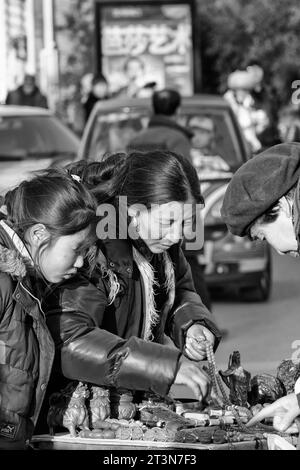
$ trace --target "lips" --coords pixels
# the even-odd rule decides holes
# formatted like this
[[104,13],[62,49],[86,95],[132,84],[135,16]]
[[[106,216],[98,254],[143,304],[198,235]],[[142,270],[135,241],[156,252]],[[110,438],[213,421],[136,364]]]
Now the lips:
[[64,278],[68,278],[67,279],[73,276],[77,273],[77,270],[75,270],[69,273],[66,273],[64,276]]

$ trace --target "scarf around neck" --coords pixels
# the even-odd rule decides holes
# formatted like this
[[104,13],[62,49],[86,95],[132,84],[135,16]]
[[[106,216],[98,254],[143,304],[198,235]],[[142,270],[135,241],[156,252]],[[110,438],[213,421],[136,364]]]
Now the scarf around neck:
[[[160,316],[155,304],[154,285],[158,286],[158,281],[155,280],[155,272],[149,260],[147,259],[133,245],[133,258],[139,270],[144,288],[145,296],[145,309],[146,315],[144,321],[144,326],[143,339],[153,341],[153,335],[152,330],[159,322]],[[165,281],[162,287],[167,290],[168,298],[165,307],[169,312],[174,303],[175,295],[175,275],[173,263],[167,251],[162,253],[165,277]]]

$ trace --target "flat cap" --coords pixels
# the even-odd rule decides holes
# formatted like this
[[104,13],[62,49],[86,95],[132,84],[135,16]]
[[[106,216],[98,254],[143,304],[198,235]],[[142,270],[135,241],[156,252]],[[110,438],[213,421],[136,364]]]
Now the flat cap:
[[300,143],[277,144],[252,158],[240,167],[233,176],[226,191],[221,210],[221,215],[229,230],[234,234],[240,236],[246,235],[248,227],[296,184],[300,176]]

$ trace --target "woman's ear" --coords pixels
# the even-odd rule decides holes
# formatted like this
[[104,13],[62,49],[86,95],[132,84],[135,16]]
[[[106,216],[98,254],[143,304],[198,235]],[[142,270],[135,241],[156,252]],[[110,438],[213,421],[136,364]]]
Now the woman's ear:
[[47,229],[44,224],[36,224],[34,225],[28,229],[26,236],[27,241],[29,242],[31,246],[38,247],[49,238],[50,235]]
[[129,207],[128,210],[128,215],[133,218],[137,216],[138,215],[138,211],[134,205],[133,205]]

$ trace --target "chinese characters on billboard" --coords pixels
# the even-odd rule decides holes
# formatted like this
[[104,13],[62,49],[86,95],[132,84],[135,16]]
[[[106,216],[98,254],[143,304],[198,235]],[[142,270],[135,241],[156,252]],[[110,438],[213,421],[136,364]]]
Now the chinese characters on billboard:
[[106,6],[101,9],[101,23],[102,71],[109,80],[112,92],[133,97],[149,96],[152,90],[168,87],[177,89],[183,96],[193,95],[193,75],[191,11],[189,5],[181,4],[171,5],[111,6]]

